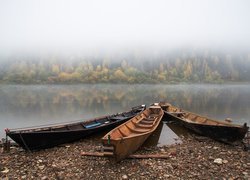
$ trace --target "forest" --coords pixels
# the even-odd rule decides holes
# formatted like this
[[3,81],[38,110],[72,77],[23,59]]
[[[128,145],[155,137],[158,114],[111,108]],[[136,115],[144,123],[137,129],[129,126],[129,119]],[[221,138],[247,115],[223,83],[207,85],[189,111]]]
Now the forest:
[[114,83],[137,84],[147,83],[151,84],[160,83],[164,84],[185,82],[188,83],[212,83],[235,82],[250,82],[250,54],[247,52],[242,53],[224,52],[204,50],[200,51],[192,50],[178,50],[180,51],[162,52],[158,52],[149,54],[145,53],[139,53],[135,51],[125,54],[115,54],[95,53],[95,55],[71,54],[63,55],[52,53],[48,54],[38,55],[0,56],[0,83],[36,84],[63,84],[84,83],[88,84],[99,83]]

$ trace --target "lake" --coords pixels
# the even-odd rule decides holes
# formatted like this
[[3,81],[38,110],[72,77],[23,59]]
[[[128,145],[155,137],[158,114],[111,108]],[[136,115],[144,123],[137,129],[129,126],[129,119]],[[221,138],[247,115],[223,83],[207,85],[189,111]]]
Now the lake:
[[[242,124],[246,122],[250,124],[250,84],[234,85],[152,85],[124,85],[98,84],[96,85],[0,85],[0,137],[5,137],[4,128],[12,128],[32,126],[81,120],[85,120],[102,115],[111,114],[128,110],[132,107],[142,104],[148,105],[155,102],[166,101],[183,109],[194,112],[217,119],[223,120],[226,118],[231,118],[236,123]],[[158,129],[157,137],[155,141],[158,141],[158,145],[173,143],[177,137],[170,128],[164,122]]]

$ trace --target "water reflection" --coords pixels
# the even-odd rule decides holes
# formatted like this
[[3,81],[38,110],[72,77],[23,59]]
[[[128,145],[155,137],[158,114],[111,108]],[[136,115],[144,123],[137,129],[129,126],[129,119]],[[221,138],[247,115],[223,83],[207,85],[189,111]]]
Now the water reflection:
[[[156,130],[146,141],[143,145],[144,147],[159,146],[159,147],[162,146],[170,144],[173,144],[182,143],[180,134],[176,133],[178,132],[178,130],[176,131],[170,128],[169,125],[170,123],[165,122],[161,122],[157,129]],[[179,126],[176,126],[177,130],[178,128],[182,129],[183,128]]]
[[189,137],[191,134],[191,132],[187,129],[185,127],[181,126],[174,122],[167,122],[166,125],[172,132],[180,138],[182,138]]
[[[217,119],[223,119],[230,117],[237,123],[249,122],[250,112],[250,85],[105,85],[99,84],[97,85],[18,85],[0,85],[0,137],[4,134],[3,129],[7,127],[11,128],[20,127],[50,123],[65,122],[80,119],[87,119],[91,117],[119,112],[126,110],[133,106],[141,104],[151,104],[152,102],[167,101],[184,109],[205,115]],[[163,125],[161,134],[159,140],[166,138],[169,130]]]
[[145,141],[143,145],[146,147],[155,146],[157,146],[162,143],[159,141],[161,134],[163,127],[163,122],[160,122],[159,126],[157,128],[151,136],[149,136],[149,138]]

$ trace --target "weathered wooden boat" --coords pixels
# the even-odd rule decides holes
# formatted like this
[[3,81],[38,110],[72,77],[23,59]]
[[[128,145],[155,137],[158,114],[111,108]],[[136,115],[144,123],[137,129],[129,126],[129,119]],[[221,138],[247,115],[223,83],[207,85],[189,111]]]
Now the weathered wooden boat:
[[160,106],[150,106],[150,107],[130,120],[124,123],[116,128],[112,130],[103,137],[102,140],[104,148],[104,153],[106,153],[106,155],[110,155],[114,157],[117,161],[119,161],[123,159],[138,149],[153,132],[155,131],[159,124],[162,118],[164,113],[161,108]]
[[83,138],[94,133],[106,130],[111,129],[123,123],[132,118],[139,113],[140,113],[146,109],[146,105],[141,105],[131,109],[130,111],[119,113],[112,115],[104,116],[93,119],[86,121],[83,120],[78,122],[73,123],[61,124],[39,127],[34,127],[18,129],[6,129],[6,136],[8,136],[18,144],[24,149],[30,151],[43,149],[66,143],[75,141]]
[[239,125],[226,121],[228,120],[222,121],[214,120],[194,113],[183,110],[177,107],[171,105],[167,103],[159,103],[159,104],[162,108],[164,111],[164,120],[170,121],[174,121],[181,125],[198,134],[209,137],[213,139],[227,143],[233,143],[231,142],[242,140],[245,136],[249,128],[246,123],[243,125]]

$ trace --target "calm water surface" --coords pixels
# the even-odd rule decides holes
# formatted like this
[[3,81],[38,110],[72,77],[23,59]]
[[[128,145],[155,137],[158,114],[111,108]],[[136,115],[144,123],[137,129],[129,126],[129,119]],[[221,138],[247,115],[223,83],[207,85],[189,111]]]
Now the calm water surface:
[[[39,125],[65,122],[83,119],[83,120],[107,114],[111,114],[128,110],[132,107],[140,104],[144,104],[148,105],[154,102],[165,101],[169,102],[184,109],[214,118],[222,120],[229,117],[236,123],[242,124],[246,122],[250,125],[250,85],[246,84],[242,85],[104,85],[100,84],[98,85],[0,85],[0,137],[4,137],[4,129]],[[159,128],[159,130],[152,139],[159,145],[162,145],[175,142],[176,135],[164,122]]]

